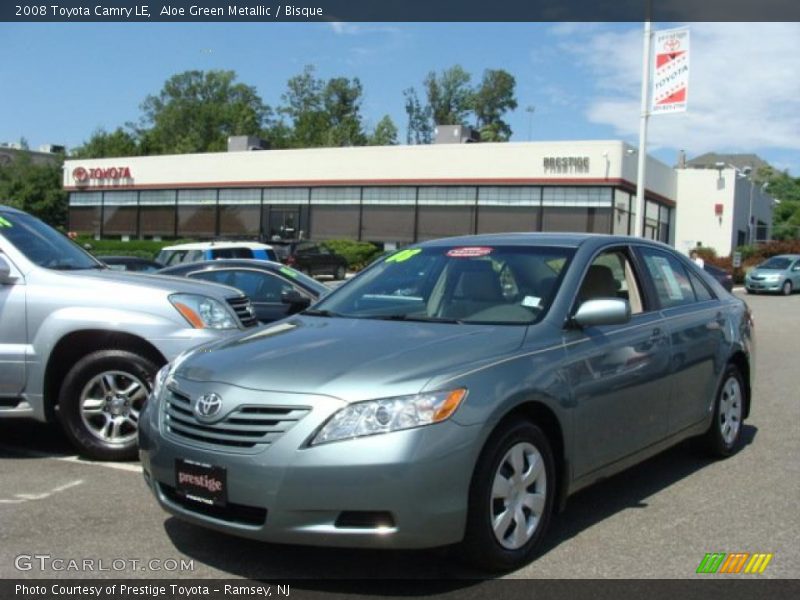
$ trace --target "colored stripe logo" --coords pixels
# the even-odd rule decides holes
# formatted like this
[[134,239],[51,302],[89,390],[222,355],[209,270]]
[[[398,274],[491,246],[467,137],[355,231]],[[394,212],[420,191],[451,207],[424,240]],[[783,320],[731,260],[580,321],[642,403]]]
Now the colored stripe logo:
[[697,568],[696,573],[701,574],[738,574],[742,573],[751,574],[759,574],[764,572],[775,554],[769,553],[753,553],[739,552],[737,553],[706,553],[700,564]]

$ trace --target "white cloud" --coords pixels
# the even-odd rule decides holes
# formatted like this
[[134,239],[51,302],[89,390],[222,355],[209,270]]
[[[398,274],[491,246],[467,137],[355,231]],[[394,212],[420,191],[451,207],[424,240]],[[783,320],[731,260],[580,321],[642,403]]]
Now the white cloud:
[[[694,23],[689,26],[692,37],[691,73],[688,112],[650,118],[648,140],[651,148],[685,148],[691,155],[713,150],[724,151],[754,151],[760,148],[800,149],[800,23]],[[591,28],[585,32],[552,30],[563,39],[559,47],[575,56],[579,64],[592,73],[595,92],[587,107],[587,118],[594,123],[611,125],[619,136],[636,139],[638,133],[640,103],[641,59],[643,38],[641,29],[623,31]]]

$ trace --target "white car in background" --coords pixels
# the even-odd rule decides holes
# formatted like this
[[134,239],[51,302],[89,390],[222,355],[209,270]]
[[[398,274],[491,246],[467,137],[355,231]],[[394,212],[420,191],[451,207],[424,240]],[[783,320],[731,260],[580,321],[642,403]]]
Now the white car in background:
[[242,241],[212,241],[206,242],[186,243],[163,247],[154,260],[165,266],[173,266],[184,263],[220,259],[259,259],[277,262],[278,258],[272,246],[263,243]]

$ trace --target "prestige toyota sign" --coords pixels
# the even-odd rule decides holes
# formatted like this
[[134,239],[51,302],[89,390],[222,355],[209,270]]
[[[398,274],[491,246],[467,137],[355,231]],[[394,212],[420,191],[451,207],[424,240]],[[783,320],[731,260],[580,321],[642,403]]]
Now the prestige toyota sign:
[[72,176],[75,182],[79,185],[85,185],[94,181],[102,184],[107,183],[114,183],[120,180],[128,180],[132,178],[130,167],[126,166],[118,166],[94,168],[86,168],[82,166],[78,166],[73,169]]

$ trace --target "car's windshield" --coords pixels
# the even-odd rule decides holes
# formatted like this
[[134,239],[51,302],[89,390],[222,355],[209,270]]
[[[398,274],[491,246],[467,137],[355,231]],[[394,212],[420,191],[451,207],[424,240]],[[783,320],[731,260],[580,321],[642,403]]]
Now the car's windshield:
[[783,270],[788,268],[792,260],[785,258],[777,257],[773,257],[768,260],[757,267],[763,269],[768,269]]
[[23,213],[3,212],[0,217],[0,234],[13,245],[32,262],[41,267],[62,270],[95,269],[102,269],[106,267],[67,237],[36,218]]
[[574,249],[558,247],[481,246],[477,247],[430,247],[401,250],[383,259],[339,291],[317,304],[308,313],[329,316],[418,321],[513,324],[528,324],[539,320],[547,312]]

